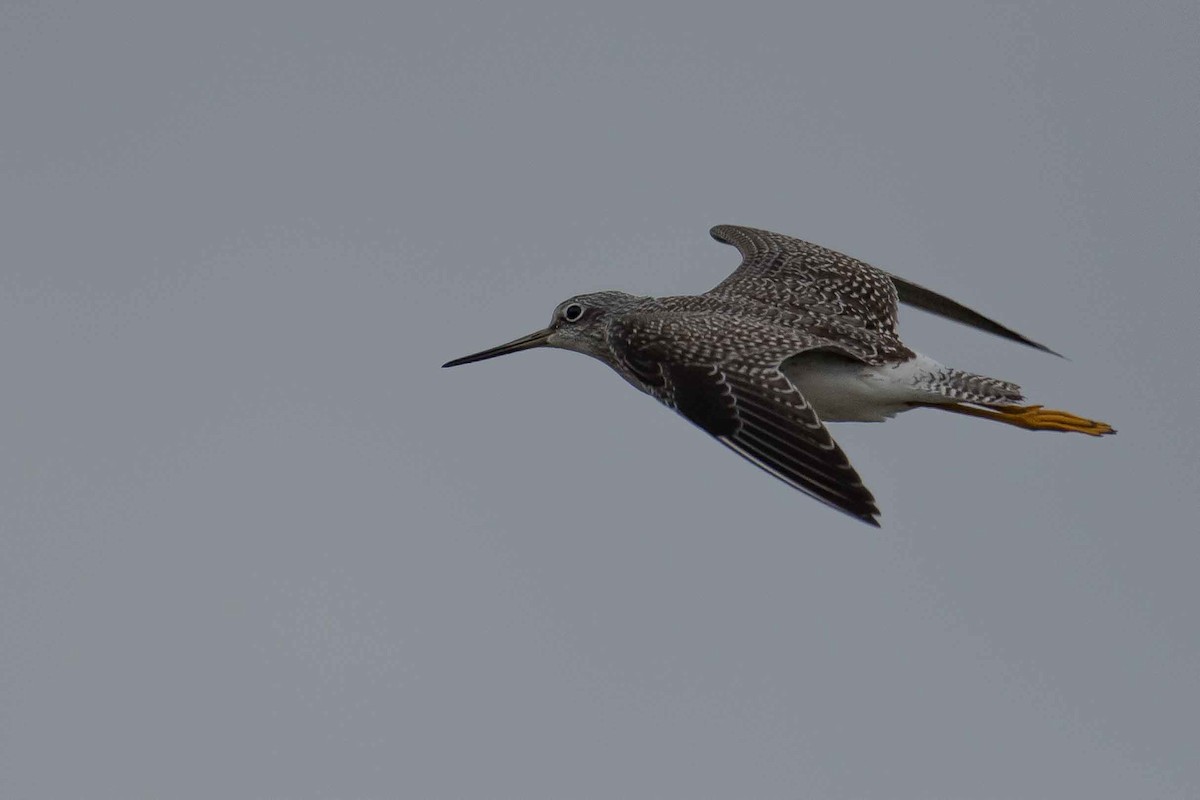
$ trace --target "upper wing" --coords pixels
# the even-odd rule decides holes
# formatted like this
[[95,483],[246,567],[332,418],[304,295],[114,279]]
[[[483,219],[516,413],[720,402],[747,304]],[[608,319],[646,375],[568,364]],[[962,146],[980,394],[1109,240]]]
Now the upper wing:
[[645,386],[650,393],[741,455],[783,481],[829,505],[878,528],[879,511],[872,495],[804,397],[777,369],[730,363],[692,364],[669,360],[655,346],[623,349],[622,362]]
[[710,234],[718,241],[735,246],[743,257],[742,264],[729,276],[706,294],[719,296],[732,294],[752,298],[771,305],[840,318],[864,328],[887,334],[894,333],[897,320],[897,292],[889,276],[884,272],[842,254],[811,243],[767,231],[733,225],[721,225],[711,229]]
[[742,265],[708,294],[734,293],[752,296],[774,305],[831,305],[835,314],[861,317],[864,326],[894,333],[896,322],[896,305],[898,301],[1054,355],[1058,353],[947,297],[839,253],[805,241],[762,230],[732,225],[719,225],[709,231],[717,241],[735,246],[743,257]]

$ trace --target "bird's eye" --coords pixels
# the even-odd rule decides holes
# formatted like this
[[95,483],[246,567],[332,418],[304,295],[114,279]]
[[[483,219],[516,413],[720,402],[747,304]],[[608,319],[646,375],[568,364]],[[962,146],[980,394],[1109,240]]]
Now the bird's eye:
[[570,303],[563,308],[562,315],[563,319],[568,322],[576,322],[582,317],[584,310],[580,304],[576,303]]

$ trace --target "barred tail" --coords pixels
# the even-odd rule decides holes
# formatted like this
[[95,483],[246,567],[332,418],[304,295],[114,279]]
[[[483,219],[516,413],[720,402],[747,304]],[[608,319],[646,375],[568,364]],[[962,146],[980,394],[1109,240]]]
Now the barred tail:
[[929,382],[924,388],[943,397],[952,402],[964,402],[987,406],[1005,406],[1019,403],[1024,399],[1020,388],[1017,384],[959,370],[950,368],[943,368],[929,376]]

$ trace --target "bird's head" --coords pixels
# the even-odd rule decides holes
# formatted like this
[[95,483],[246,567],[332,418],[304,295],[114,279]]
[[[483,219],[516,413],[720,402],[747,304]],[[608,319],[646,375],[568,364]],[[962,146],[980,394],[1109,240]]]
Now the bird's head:
[[630,310],[644,299],[613,290],[573,296],[555,307],[550,326],[502,345],[447,362],[443,367],[450,367],[483,360],[536,347],[551,347],[570,350],[601,358],[608,352],[605,340],[608,324],[614,315]]

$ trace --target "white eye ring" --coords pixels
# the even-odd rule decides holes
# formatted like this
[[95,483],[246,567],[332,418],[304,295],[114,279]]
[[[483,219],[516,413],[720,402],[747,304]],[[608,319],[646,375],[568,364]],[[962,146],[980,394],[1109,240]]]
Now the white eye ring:
[[570,303],[563,308],[562,317],[566,322],[576,322],[582,317],[584,310],[580,304],[576,303]]

